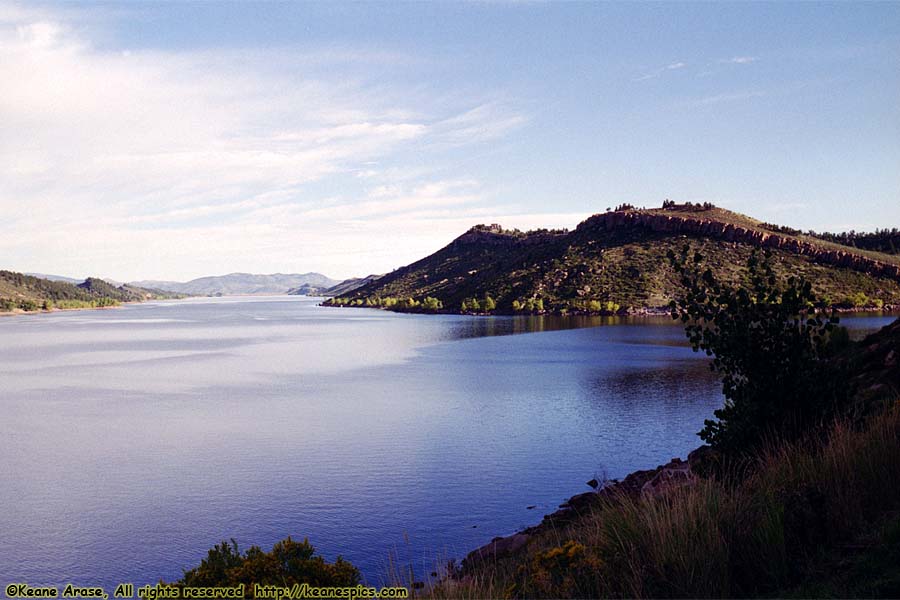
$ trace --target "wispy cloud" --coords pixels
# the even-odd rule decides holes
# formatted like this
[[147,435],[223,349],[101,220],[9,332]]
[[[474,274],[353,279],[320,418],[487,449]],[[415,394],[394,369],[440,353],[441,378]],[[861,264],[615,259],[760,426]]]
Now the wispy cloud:
[[689,103],[695,106],[705,106],[728,102],[732,102],[746,100],[754,98],[764,97],[768,93],[761,91],[744,91],[746,92],[725,93],[704,97]]
[[734,57],[725,59],[721,59],[717,61],[720,64],[738,64],[740,65],[752,63],[757,61],[759,57],[749,56],[736,56]]
[[674,62],[650,72],[632,79],[633,82],[645,81],[656,78],[669,71],[677,70],[685,68],[688,64],[678,61],[680,62]]
[[443,140],[453,144],[465,144],[490,141],[504,136],[524,124],[528,120],[525,115],[514,112],[497,102],[493,102],[480,105],[462,113],[435,123],[434,130]]

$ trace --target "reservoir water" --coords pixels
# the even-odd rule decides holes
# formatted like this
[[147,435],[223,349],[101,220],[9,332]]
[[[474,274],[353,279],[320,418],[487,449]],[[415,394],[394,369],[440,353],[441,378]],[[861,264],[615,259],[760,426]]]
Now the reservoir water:
[[[700,445],[695,434],[722,402],[719,385],[703,357],[689,351],[681,329],[666,319],[426,316],[395,314],[376,310],[321,308],[314,299],[284,296],[187,300],[130,305],[115,309],[0,318],[0,583],[105,585],[172,581],[201,560],[212,545],[234,537],[242,549],[255,544],[267,550],[279,539],[307,537],[329,561],[339,553],[359,567],[370,584],[382,584],[391,552],[422,574],[432,570],[436,560],[461,556],[492,538],[535,523],[596,476],[620,477],[636,469],[655,467]],[[873,329],[891,318],[845,319],[852,327]]]

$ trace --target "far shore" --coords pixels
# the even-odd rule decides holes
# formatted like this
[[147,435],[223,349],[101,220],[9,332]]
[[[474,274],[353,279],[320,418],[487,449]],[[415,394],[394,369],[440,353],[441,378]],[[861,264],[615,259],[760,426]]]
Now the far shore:
[[128,302],[115,306],[93,307],[56,308],[54,308],[47,310],[43,309],[34,311],[26,311],[17,308],[9,311],[4,311],[0,312],[0,317],[9,317],[48,314],[58,312],[83,311],[90,310],[103,310],[118,309],[127,304],[137,304],[133,302]]
[[[529,312],[464,312],[448,310],[429,311],[423,310],[396,310],[392,308],[373,306],[333,305],[327,304],[323,301],[318,305],[330,308],[369,308],[409,314],[434,314],[480,316],[537,316],[624,317],[663,317],[671,314],[667,307],[644,307],[625,312],[609,313],[605,312],[595,313],[584,311],[569,311],[563,314],[557,311]],[[145,303],[141,302],[123,302],[115,306],[91,307],[56,308],[27,311],[17,308],[7,311],[0,311],[0,317],[8,317],[47,314],[58,312],[117,309],[127,305]],[[173,300],[198,299],[233,298],[286,297],[303,297],[328,300],[323,296],[308,296],[289,294],[231,294],[200,296],[190,296],[183,298],[152,299],[147,301],[157,302]],[[836,314],[879,313],[887,315],[900,314],[900,306],[887,305],[881,308],[873,307],[831,307]]]

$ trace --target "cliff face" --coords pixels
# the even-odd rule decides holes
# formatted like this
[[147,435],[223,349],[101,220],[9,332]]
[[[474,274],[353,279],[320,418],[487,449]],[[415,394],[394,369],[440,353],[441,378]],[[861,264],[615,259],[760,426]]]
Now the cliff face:
[[883,262],[848,251],[825,248],[797,238],[740,226],[711,219],[704,219],[674,215],[664,215],[634,211],[621,211],[594,215],[579,225],[577,231],[585,232],[596,231],[611,231],[624,228],[643,228],[656,232],[701,236],[765,248],[774,248],[810,257],[813,261],[827,265],[847,268],[877,276],[890,278],[900,281],[900,266]]

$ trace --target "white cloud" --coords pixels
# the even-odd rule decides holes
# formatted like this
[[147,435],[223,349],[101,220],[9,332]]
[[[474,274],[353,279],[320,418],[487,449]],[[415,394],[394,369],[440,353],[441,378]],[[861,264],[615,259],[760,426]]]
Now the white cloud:
[[[239,270],[322,270],[333,276],[358,274],[413,260],[472,216],[482,216],[476,205],[491,200],[477,181],[432,176],[440,165],[421,166],[421,156],[432,150],[495,141],[528,121],[507,103],[480,97],[432,115],[421,111],[429,93],[350,76],[334,66],[344,61],[404,62],[395,54],[336,49],[316,53],[211,51],[173,52],[95,47],[82,27],[68,27],[66,14],[0,6],[0,212],[0,251],[6,262],[2,268],[111,276],[118,279],[185,278],[206,273]],[[403,152],[416,154],[415,165],[403,164]],[[402,227],[404,244],[397,245],[398,227]]]
[[757,57],[749,56],[737,56],[732,58],[724,59],[720,59],[717,63],[724,64],[748,64],[757,61],[758,59]]
[[639,82],[657,78],[662,75],[667,71],[679,70],[684,68],[688,65],[684,62],[678,61],[679,62],[674,62],[650,72],[632,79],[633,82]]

